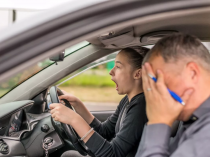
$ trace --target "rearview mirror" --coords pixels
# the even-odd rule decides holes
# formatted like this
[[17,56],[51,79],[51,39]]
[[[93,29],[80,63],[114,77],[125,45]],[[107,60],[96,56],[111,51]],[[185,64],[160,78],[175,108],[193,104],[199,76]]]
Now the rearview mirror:
[[57,54],[53,56],[52,56],[49,58],[51,61],[60,62],[64,60],[65,52],[61,52]]

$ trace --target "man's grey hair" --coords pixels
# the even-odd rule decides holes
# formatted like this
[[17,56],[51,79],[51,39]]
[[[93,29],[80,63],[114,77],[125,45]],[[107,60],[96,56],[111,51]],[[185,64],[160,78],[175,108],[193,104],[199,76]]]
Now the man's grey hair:
[[143,64],[148,61],[151,57],[154,57],[159,55],[163,57],[163,58],[166,63],[171,62],[175,62],[183,60],[185,60],[189,62],[191,61],[195,62],[207,70],[210,71],[210,54],[208,50],[201,42],[197,37],[187,34],[177,33],[173,34],[165,37],[159,40],[155,45],[146,55],[143,61]]

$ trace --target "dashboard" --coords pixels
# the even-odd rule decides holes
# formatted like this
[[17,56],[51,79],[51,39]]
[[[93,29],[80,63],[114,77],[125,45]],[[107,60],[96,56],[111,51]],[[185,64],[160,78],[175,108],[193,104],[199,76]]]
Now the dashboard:
[[41,113],[37,114],[29,113],[30,108],[34,105],[34,101],[30,100],[23,101],[18,101],[0,105],[0,156],[17,156],[40,157],[44,155],[43,142],[45,139],[50,138],[52,142],[49,151],[51,153],[62,147],[64,144],[63,140],[60,137],[55,130],[52,124],[51,115],[48,111]]

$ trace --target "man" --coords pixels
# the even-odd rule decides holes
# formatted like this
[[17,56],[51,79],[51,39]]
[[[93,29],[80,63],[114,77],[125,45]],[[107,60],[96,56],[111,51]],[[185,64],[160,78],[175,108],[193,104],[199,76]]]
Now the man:
[[[157,42],[157,43],[146,56],[143,63],[144,63],[142,72],[143,86],[146,98],[148,122],[144,129],[142,139],[136,157],[206,157],[210,156],[210,78],[210,55],[208,51],[198,38],[190,35],[177,33],[163,38]],[[169,144],[172,124],[176,119],[183,121],[183,125],[178,131],[170,146]],[[176,93],[184,101],[184,105],[175,100],[168,92],[167,88]],[[150,78],[151,75],[157,78],[157,82]]]

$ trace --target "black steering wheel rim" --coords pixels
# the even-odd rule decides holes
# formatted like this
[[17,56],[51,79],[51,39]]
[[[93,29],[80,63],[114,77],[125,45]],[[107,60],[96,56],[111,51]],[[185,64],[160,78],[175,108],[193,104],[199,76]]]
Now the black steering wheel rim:
[[[61,123],[61,127],[62,127],[65,133],[68,138],[68,139],[73,145],[76,150],[82,155],[86,156],[87,154],[90,155],[91,155],[90,151],[88,149],[85,145],[84,142],[79,139],[79,137],[72,127],[73,126],[71,126],[67,124]],[[63,95],[63,93],[60,89],[55,86],[52,86],[49,91],[52,103],[60,103],[58,96]],[[63,101],[65,102],[65,106],[66,106],[71,109],[74,110],[70,103],[66,100],[64,99]],[[56,127],[55,122],[51,116],[51,118],[52,122],[54,127]]]

